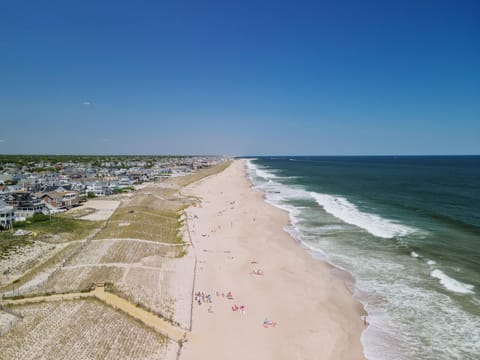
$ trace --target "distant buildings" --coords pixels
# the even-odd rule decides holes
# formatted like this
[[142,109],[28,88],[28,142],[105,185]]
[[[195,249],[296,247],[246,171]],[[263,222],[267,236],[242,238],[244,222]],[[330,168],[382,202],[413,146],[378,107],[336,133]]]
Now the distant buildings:
[[101,197],[110,195],[130,188],[136,184],[154,181],[162,178],[186,175],[198,169],[215,165],[226,160],[220,157],[148,157],[141,158],[115,156],[105,160],[98,157],[86,157],[81,161],[67,159],[63,162],[40,159],[36,161],[26,161],[20,158],[0,164],[0,228],[5,229],[10,228],[13,222],[25,219],[39,213],[48,214],[67,210],[78,205],[87,197]]

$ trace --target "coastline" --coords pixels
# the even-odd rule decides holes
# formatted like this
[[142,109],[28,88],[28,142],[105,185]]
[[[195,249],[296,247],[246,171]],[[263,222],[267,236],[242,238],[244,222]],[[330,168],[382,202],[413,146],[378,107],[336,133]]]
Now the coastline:
[[[186,209],[189,230],[197,263],[195,291],[211,295],[212,302],[202,301],[193,304],[192,332],[183,347],[181,358],[186,359],[246,359],[365,359],[360,338],[365,326],[361,317],[366,314],[362,306],[353,296],[342,279],[333,273],[338,272],[332,265],[314,258],[304,247],[283,229],[290,223],[286,212],[266,202],[264,194],[255,190],[247,176],[245,160],[235,160],[225,171],[190,185],[185,191],[202,199],[198,206]],[[230,290],[233,300],[224,297]],[[243,312],[232,310],[243,305]],[[264,326],[266,319],[270,325]]]

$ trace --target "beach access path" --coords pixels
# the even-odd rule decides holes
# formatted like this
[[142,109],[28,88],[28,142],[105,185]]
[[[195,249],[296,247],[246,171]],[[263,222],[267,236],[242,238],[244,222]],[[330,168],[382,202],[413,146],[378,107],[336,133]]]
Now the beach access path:
[[[365,327],[362,320],[363,308],[352,296],[341,279],[333,275],[331,266],[315,259],[283,230],[289,221],[287,213],[266,203],[262,194],[252,188],[246,176],[246,160],[236,160],[225,171],[202,180],[188,187],[185,192],[202,198],[200,204],[186,209],[188,226],[193,246],[189,251],[194,251],[197,259],[195,293],[204,293],[193,304],[192,331],[183,347],[181,355],[181,360],[250,359],[301,360],[316,359],[364,359],[360,336]],[[209,294],[212,302],[206,300]]]
[[45,296],[29,297],[20,299],[4,300],[0,300],[0,306],[11,305],[21,305],[45,302],[73,300],[80,300],[94,297],[112,307],[120,310],[132,317],[140,321],[147,326],[177,342],[183,340],[185,331],[149,311],[145,310],[118,296],[110,292],[105,291],[105,288],[102,286],[88,292],[80,292],[74,293],[56,294]]

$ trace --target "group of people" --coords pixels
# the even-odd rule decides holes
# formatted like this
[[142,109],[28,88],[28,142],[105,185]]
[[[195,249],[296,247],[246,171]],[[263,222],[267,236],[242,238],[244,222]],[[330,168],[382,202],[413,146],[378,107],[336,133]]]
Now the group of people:
[[206,294],[202,291],[201,293],[200,291],[195,293],[195,302],[197,302],[199,306],[200,305],[203,303],[212,303],[211,295],[210,294]]
[[[195,301],[200,305],[203,303],[212,303],[212,299],[211,295],[206,293],[202,291],[195,292]],[[234,299],[233,295],[231,291],[225,292],[219,292],[218,289],[215,293],[216,297],[220,297],[232,300]],[[231,308],[233,312],[238,312],[245,316],[246,313],[246,307],[243,305],[238,306],[236,303]],[[263,322],[263,328],[271,328],[276,326],[276,322],[272,321],[267,318],[265,318]],[[257,275],[264,275],[263,271],[257,268],[252,270],[250,274]],[[212,306],[208,306],[208,313],[213,313]],[[257,264],[257,261],[251,261],[252,264]]]
[[220,295],[225,298],[225,297],[230,300],[233,300],[233,296],[231,291],[226,292],[228,293],[216,291],[216,296],[219,297]]
[[243,315],[245,315],[246,309],[245,311],[245,307],[244,305],[238,306],[236,304],[232,306],[232,311],[238,311]]
[[[208,294],[202,291],[199,291],[194,294],[194,298],[195,302],[199,305],[201,305],[204,303],[212,303],[212,298],[211,294]],[[233,295],[231,291],[225,292],[227,293],[223,292],[216,291],[216,296],[226,298],[230,300],[233,300]],[[208,310],[211,312],[211,305]]]

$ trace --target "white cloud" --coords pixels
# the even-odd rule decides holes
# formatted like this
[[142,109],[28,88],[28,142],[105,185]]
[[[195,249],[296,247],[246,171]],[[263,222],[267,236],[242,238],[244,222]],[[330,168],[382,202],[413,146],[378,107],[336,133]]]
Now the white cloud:
[[91,102],[90,101],[86,101],[82,103],[82,105],[87,106],[87,107],[91,105]]

